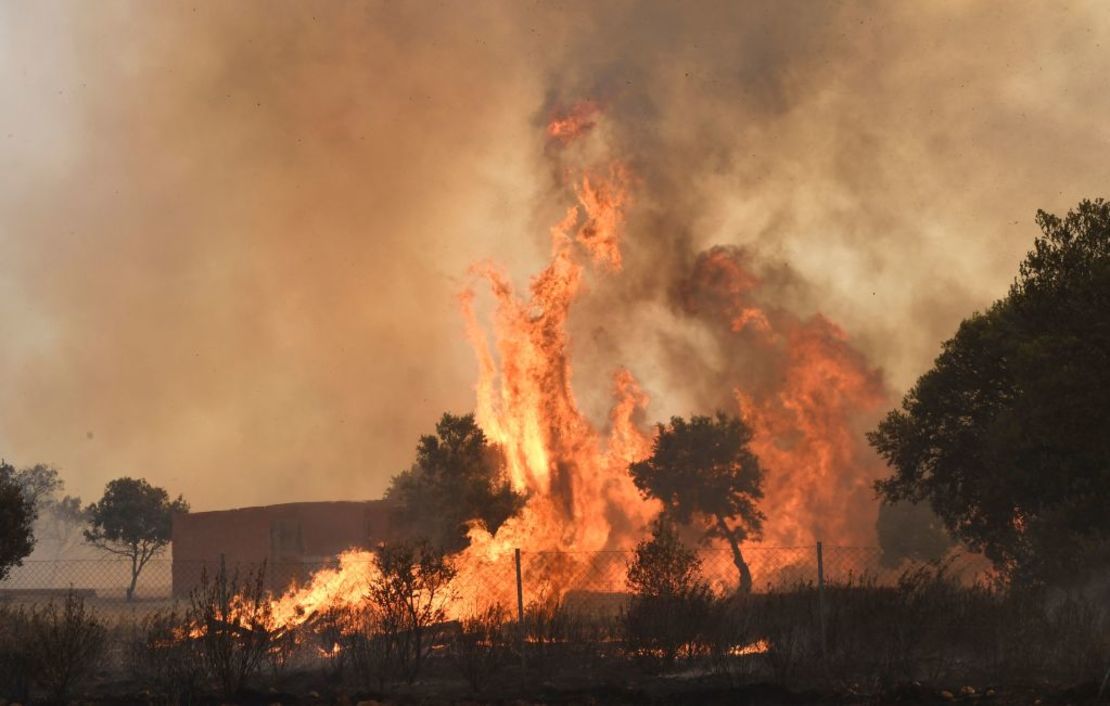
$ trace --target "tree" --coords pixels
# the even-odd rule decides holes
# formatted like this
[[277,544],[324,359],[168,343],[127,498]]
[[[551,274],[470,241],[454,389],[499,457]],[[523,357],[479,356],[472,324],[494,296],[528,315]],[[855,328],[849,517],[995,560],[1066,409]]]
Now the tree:
[[490,444],[472,415],[458,416],[445,413],[436,426],[436,434],[422,436],[417,447],[417,459],[412,467],[394,477],[385,497],[395,504],[394,513],[398,526],[410,537],[428,540],[432,544],[449,552],[459,551],[468,545],[467,531],[469,523],[477,521],[492,533],[523,507],[524,497],[513,490],[504,472],[504,465],[499,450]]
[[0,460],[0,580],[6,578],[12,567],[20,565],[23,559],[30,554],[34,546],[33,524],[35,517],[33,504],[27,500],[16,477],[16,470],[10,465]]
[[749,446],[753,433],[741,419],[718,412],[716,417],[692,416],[689,422],[680,417],[672,417],[669,425],[658,424],[651,457],[630,466],[629,472],[641,494],[661,500],[666,511],[677,523],[688,524],[698,517],[708,521],[707,536],[721,537],[729,544],[740,579],[739,588],[744,593],[751,592],[752,580],[750,568],[744,560],[740,545],[746,538],[759,536],[764,516],[756,505],[762,497],[763,468]]
[[14,472],[14,476],[19,485],[25,497],[35,510],[36,515],[40,514],[46,505],[52,501],[56,493],[64,486],[58,472],[54,467],[44,464],[35,464],[34,466],[26,467]]
[[1104,555],[1110,545],[1110,514],[1105,513],[1105,498],[1110,496],[1110,203],[1083,201],[1063,219],[1040,211],[1036,219],[1041,231],[1005,298],[963,321],[929,370],[869,436],[870,443],[886,460],[894,473],[875,487],[888,500],[927,501],[953,534],[984,554],[1016,580],[1052,583],[1077,578],[1093,556]]
[[189,506],[181,496],[171,501],[165,489],[152,486],[146,480],[124,477],[109,482],[101,500],[87,507],[91,527],[83,532],[86,541],[104,551],[126,557],[131,560],[131,580],[127,592],[127,601],[132,600],[139,575],[149,560],[164,550],[170,540],[173,513],[188,513]]
[[33,509],[35,517],[34,532],[37,546],[41,548],[44,542],[54,544],[54,559],[60,558],[63,553],[72,546],[81,529],[87,524],[88,518],[81,504],[81,498],[67,495],[58,497],[65,486],[57,469],[47,464],[36,464],[15,471],[14,476],[25,498]]

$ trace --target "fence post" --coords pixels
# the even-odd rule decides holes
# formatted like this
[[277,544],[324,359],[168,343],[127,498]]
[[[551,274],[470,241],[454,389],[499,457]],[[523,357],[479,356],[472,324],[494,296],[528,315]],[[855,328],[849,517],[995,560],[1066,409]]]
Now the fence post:
[[823,546],[821,540],[816,543],[817,566],[819,623],[822,657],[827,660],[826,620],[825,599],[825,586],[823,562]]
[[521,562],[521,550],[517,547],[514,552],[517,597],[518,611],[519,644],[520,652],[522,673],[526,668],[525,639],[525,626]]

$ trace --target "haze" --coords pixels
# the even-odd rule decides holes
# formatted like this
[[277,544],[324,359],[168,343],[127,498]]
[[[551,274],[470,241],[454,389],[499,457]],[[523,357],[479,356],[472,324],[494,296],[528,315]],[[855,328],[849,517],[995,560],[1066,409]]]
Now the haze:
[[[18,466],[47,461],[60,467],[69,492],[93,499],[111,477],[141,475],[205,509],[297,500],[377,497],[442,411],[471,411],[477,370],[455,301],[471,262],[496,258],[522,283],[545,261],[548,227],[566,206],[545,147],[543,125],[553,109],[588,98],[605,104],[613,138],[646,184],[630,214],[625,273],[593,286],[574,314],[575,390],[600,421],[613,368],[627,365],[652,397],[649,418],[710,411],[661,332],[698,343],[701,333],[676,316],[667,302],[681,263],[711,244],[739,245],[782,280],[781,305],[803,314],[819,311],[839,323],[899,396],[926,367],[962,318],[1003,295],[1034,235],[1035,209],[1063,212],[1082,198],[1103,195],[1110,180],[1110,126],[1094,118],[1110,110],[1110,11],[1104,3],[694,3],[407,3],[42,3],[0,5],[0,341],[0,454]],[[712,365],[705,365],[699,387],[713,389]]]

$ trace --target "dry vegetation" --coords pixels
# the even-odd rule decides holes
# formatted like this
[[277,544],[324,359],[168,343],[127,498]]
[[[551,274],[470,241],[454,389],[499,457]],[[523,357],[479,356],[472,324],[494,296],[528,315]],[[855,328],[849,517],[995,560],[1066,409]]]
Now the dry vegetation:
[[[577,596],[573,609],[556,597],[527,606],[523,627],[507,607],[491,606],[458,621],[447,620],[437,595],[444,573],[426,581],[406,570],[422,559],[409,555],[381,585],[367,588],[367,602],[355,609],[329,611],[289,632],[267,629],[265,594],[258,574],[242,577],[222,571],[204,581],[184,607],[156,612],[130,624],[100,619],[78,597],[37,609],[0,609],[0,697],[23,702],[128,701],[145,704],[343,702],[365,698],[455,700],[525,698],[574,702],[582,694],[632,703],[682,694],[725,694],[777,685],[831,700],[881,701],[913,689],[923,701],[990,699],[1001,704],[1015,688],[1022,696],[1086,683],[1085,690],[1069,692],[1072,703],[1093,698],[1110,652],[1108,613],[1101,602],[1062,594],[1025,594],[989,586],[962,586],[938,568],[909,571],[892,587],[865,580],[825,587],[825,641],[822,649],[819,591],[809,584],[764,594],[721,596],[700,590],[665,600],[631,600],[623,610],[589,610],[589,596]],[[766,702],[789,694],[762,694]]]

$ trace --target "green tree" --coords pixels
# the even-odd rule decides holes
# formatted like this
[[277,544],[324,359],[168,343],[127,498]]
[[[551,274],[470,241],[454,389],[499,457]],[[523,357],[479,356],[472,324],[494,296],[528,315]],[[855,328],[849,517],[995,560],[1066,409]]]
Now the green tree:
[[10,465],[0,460],[0,580],[3,580],[14,566],[19,566],[24,558],[30,554],[34,546],[33,524],[35,519],[33,503],[27,499],[16,477],[16,470]]
[[739,587],[742,592],[750,592],[752,587],[751,571],[743,556],[740,545],[744,540],[760,535],[764,516],[756,504],[762,497],[763,470],[756,455],[748,448],[753,433],[742,420],[719,412],[716,417],[692,416],[689,422],[680,417],[672,417],[669,425],[659,424],[651,456],[630,466],[629,472],[641,494],[659,499],[670,517],[681,524],[690,524],[696,517],[705,520],[708,526],[707,535],[721,537],[729,544],[739,576]]
[[1076,578],[1095,556],[1106,556],[1110,534],[1110,514],[1105,512],[1105,499],[1110,496],[1110,203],[1084,200],[1063,219],[1040,211],[1036,216],[1043,235],[1037,237],[1006,297],[964,321],[928,371],[868,438],[892,468],[892,476],[877,483],[877,490],[888,500],[927,501],[953,534],[984,553],[1015,580],[1053,582]]
[[472,415],[458,416],[445,413],[436,426],[436,434],[420,437],[415,464],[393,478],[385,497],[394,503],[395,520],[402,532],[409,537],[427,540],[433,545],[449,552],[459,551],[468,545],[467,524],[477,521],[492,533],[523,507],[524,497],[513,490],[505,474],[501,455],[498,449],[490,444]]
[[173,514],[188,512],[189,506],[181,496],[171,501],[166,490],[149,484],[146,480],[124,477],[109,482],[102,499],[87,508],[90,526],[84,533],[85,540],[99,549],[131,559],[131,580],[126,594],[128,602],[132,600],[139,575],[149,560],[163,551],[170,541]]

